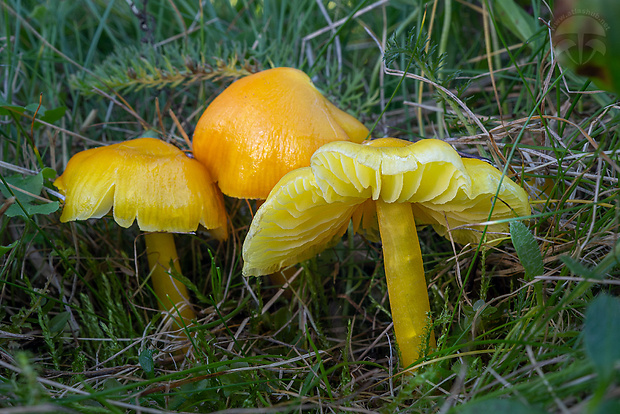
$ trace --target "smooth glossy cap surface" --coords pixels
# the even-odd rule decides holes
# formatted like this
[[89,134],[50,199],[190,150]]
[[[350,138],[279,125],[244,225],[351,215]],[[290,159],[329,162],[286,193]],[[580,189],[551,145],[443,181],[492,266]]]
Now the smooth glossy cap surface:
[[224,194],[235,197],[264,199],[282,176],[293,169],[309,166],[311,156],[316,149],[330,141],[348,141],[361,142],[368,134],[368,129],[353,117],[334,106],[316,89],[307,75],[301,71],[291,68],[274,68],[251,75],[236,81],[215,98],[202,115],[197,125],[193,139],[193,151],[196,158],[206,166]]
[[140,138],[116,144],[82,151],[71,158],[64,173],[53,183],[66,198],[61,218],[63,222],[103,217],[112,209],[115,221],[122,227],[129,227],[136,220],[140,229],[144,231],[187,232],[195,231],[200,223],[207,229],[226,228],[226,217],[222,196],[204,166],[188,156],[175,146],[155,138]]
[[[338,142],[321,147],[312,158],[311,167],[298,170],[286,175],[276,186],[256,214],[243,247],[245,275],[266,274],[308,258],[321,251],[343,234],[352,218],[355,228],[377,238],[378,230],[374,200],[380,199],[388,203],[411,203],[416,223],[432,225],[440,234],[447,236],[449,230],[454,240],[461,243],[478,242],[482,236],[483,225],[477,223],[493,220],[529,215],[530,209],[527,195],[524,190],[487,163],[473,159],[461,159],[451,146],[439,140],[427,139],[412,144],[406,141],[392,139],[374,140],[368,145]],[[487,240],[496,239],[508,231],[508,223],[494,223],[487,228]],[[491,214],[491,206],[499,188],[499,193]],[[466,228],[453,229],[464,224]]]

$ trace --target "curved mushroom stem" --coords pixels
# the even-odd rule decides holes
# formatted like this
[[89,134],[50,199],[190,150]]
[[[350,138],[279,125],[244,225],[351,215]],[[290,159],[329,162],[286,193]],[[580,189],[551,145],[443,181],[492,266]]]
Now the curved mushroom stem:
[[[380,199],[376,201],[376,206],[384,256],[384,265],[388,288],[388,292],[396,339],[400,348],[402,365],[406,368],[418,359],[425,326],[427,325],[427,314],[430,310],[429,302],[421,252],[417,235],[412,209],[410,203],[386,203]],[[430,345],[434,347],[434,336],[431,334]]]
[[[153,288],[158,298],[160,309],[168,311],[175,320],[176,324],[175,328],[183,328],[189,325],[192,319],[196,317],[189,300],[189,293],[185,285],[175,279],[171,274],[170,262],[173,262],[175,273],[181,274],[179,265],[179,261],[173,235],[169,233],[146,233],[145,238],[147,255],[150,269]],[[180,315],[182,321],[178,320]]]

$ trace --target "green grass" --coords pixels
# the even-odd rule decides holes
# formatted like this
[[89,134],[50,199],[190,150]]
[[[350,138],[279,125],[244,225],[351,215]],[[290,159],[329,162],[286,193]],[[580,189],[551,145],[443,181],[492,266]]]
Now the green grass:
[[[613,94],[596,90],[589,80],[559,69],[549,52],[549,32],[541,20],[551,20],[545,1],[520,2],[527,16],[494,9],[484,20],[481,3],[402,1],[328,1],[323,12],[314,1],[231,1],[149,1],[143,26],[126,1],[4,1],[0,6],[0,173],[3,191],[0,221],[0,408],[32,412],[300,412],[490,412],[612,412],[618,409],[618,255],[620,118]],[[172,358],[180,345],[168,336],[147,277],[143,238],[137,228],[121,229],[110,219],[62,224],[52,181],[73,154],[84,149],[148,134],[189,149],[168,112],[172,110],[189,136],[206,105],[235,78],[273,66],[294,66],[307,72],[330,100],[374,129],[372,137],[393,136],[411,140],[438,136],[462,151],[491,159],[529,192],[534,210],[515,239],[496,246],[454,246],[428,228],[419,231],[439,347],[428,352],[413,375],[403,375],[392,330],[380,246],[352,234],[303,266],[287,295],[264,278],[243,279],[240,247],[253,214],[244,200],[225,199],[233,228],[229,241],[220,244],[205,231],[176,237],[183,270],[199,312],[194,341],[186,358]],[[388,46],[386,68],[377,42]],[[327,19],[346,22],[330,31]]]

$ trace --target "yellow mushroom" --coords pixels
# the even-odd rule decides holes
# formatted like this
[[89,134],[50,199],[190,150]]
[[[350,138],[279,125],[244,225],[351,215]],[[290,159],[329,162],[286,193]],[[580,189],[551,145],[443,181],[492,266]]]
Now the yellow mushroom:
[[349,141],[360,142],[368,136],[368,129],[353,117],[334,106],[315,88],[310,79],[304,72],[293,68],[281,67],[263,71],[237,80],[216,97],[203,113],[196,127],[193,138],[193,152],[196,158],[205,165],[224,194],[232,197],[254,199],[264,199],[282,176],[291,170],[309,165],[311,156],[316,149],[330,141]]
[[[429,139],[413,143],[391,138],[372,140],[366,146],[349,142],[330,143],[318,149],[312,157],[310,167],[295,170],[283,177],[257,212],[243,246],[244,275],[263,275],[310,258],[336,242],[345,232],[352,218],[356,230],[373,235],[379,232],[383,247],[384,265],[396,338],[400,348],[402,365],[406,368],[418,359],[424,327],[428,325],[430,309],[421,254],[415,224],[430,224],[442,235],[450,234],[459,243],[479,242],[485,226],[478,223],[529,214],[530,209],[526,192],[490,165],[477,159],[461,158],[451,146],[439,140]],[[487,226],[486,238],[491,241],[508,231],[508,223],[494,223]],[[499,200],[493,203],[496,193]]]
[[[111,209],[115,220],[121,227],[128,228],[135,220],[140,230],[145,231],[145,239],[153,286],[161,308],[173,315],[180,313],[182,321],[174,319],[181,328],[187,325],[195,317],[185,285],[174,278],[171,273],[180,273],[177,253],[172,233],[184,233],[196,231],[199,224],[208,229],[216,229],[219,235],[226,235],[226,217],[222,196],[204,166],[188,156],[175,146],[155,138],[140,138],[116,144],[82,151],[71,158],[63,174],[55,180],[54,184],[65,197],[65,203],[61,217],[62,222],[104,217]],[[171,272],[170,263],[176,268]]]

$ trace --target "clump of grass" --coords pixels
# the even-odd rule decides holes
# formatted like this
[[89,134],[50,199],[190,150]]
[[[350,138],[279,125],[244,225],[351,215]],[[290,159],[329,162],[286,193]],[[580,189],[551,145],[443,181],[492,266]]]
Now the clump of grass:
[[[500,409],[510,412],[613,412],[619,376],[613,315],[618,314],[618,116],[614,95],[594,90],[589,81],[562,70],[549,47],[547,3],[534,1],[526,11],[513,3],[413,2],[222,1],[202,2],[61,2],[57,4],[7,0],[1,8],[0,172],[2,192],[0,226],[0,407],[44,412],[188,412],[237,411],[483,412]],[[534,211],[513,234],[514,241],[495,246],[457,246],[424,229],[419,231],[439,347],[421,359],[413,376],[399,370],[379,246],[354,234],[299,268],[288,292],[264,280],[241,277],[241,245],[256,206],[241,200],[226,199],[233,229],[229,241],[221,244],[202,231],[178,241],[186,281],[199,311],[194,343],[185,359],[175,355],[185,344],[171,341],[144,273],[143,240],[136,228],[122,231],[109,220],[61,224],[51,180],[77,150],[150,133],[188,150],[178,124],[191,136],[195,122],[208,102],[237,76],[268,67],[287,65],[306,70],[332,102],[374,127],[373,137],[388,135],[411,139],[440,136],[463,152],[490,159],[528,191]]]

